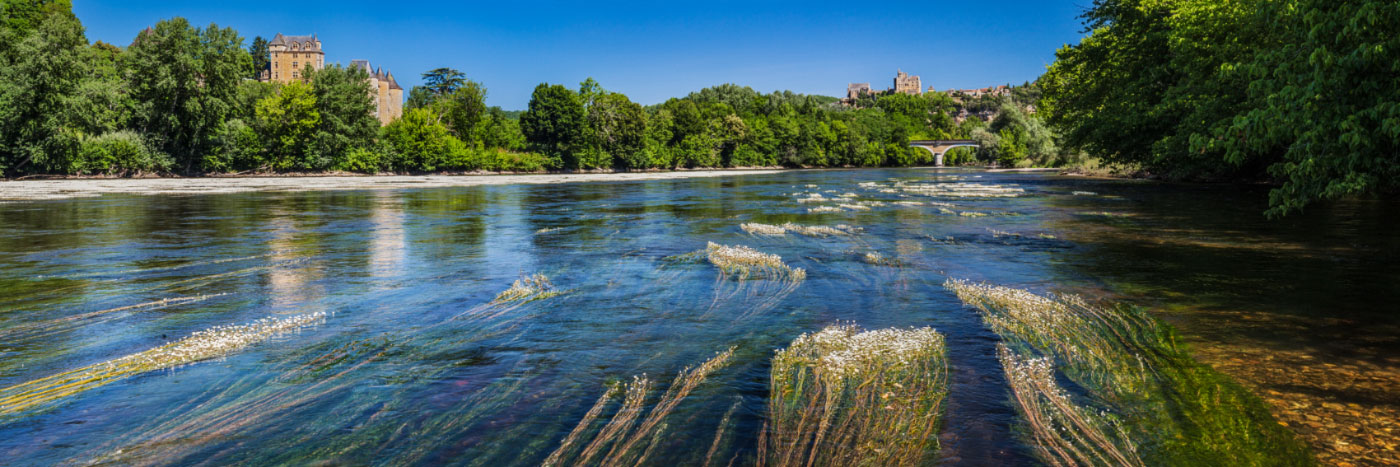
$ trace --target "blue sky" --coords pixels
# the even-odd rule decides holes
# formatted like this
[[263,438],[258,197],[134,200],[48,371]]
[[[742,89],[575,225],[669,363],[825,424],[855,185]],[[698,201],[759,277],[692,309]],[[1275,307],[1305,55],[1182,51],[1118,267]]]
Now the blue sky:
[[650,105],[712,85],[732,82],[765,92],[783,89],[804,93],[841,95],[849,82],[871,82],[876,89],[888,88],[896,70],[901,68],[940,90],[1024,82],[1040,75],[1058,47],[1082,37],[1077,15],[1088,2],[1045,1],[801,2],[711,2],[561,3],[522,1],[467,3],[376,0],[236,2],[170,0],[160,1],[74,1],[74,10],[87,28],[88,39],[127,45],[139,30],[161,19],[182,16],[201,26],[212,22],[237,29],[247,42],[258,35],[318,33],[326,50],[328,63],[363,58],[391,70],[404,88],[420,83],[422,71],[442,66],[459,69],[488,88],[488,104],[523,110],[536,83],[546,82],[573,86],[591,75],[609,90],[625,93],[635,101]]

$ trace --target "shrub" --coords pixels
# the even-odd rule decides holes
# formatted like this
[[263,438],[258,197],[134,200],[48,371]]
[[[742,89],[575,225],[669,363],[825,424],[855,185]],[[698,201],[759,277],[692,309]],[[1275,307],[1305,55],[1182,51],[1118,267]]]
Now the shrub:
[[140,135],[131,131],[117,131],[107,133],[94,137],[80,137],[77,160],[75,166],[79,173],[118,175],[168,170],[173,162],[169,157],[151,149]]

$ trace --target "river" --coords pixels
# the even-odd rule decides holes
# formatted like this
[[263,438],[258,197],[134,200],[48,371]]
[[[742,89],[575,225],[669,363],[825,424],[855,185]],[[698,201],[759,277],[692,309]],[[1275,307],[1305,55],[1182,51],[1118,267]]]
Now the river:
[[[930,325],[946,336],[950,373],[939,457],[946,464],[1035,464],[1033,453],[1018,437],[1016,413],[995,350],[998,337],[942,283],[949,277],[1140,305],[1178,329],[1196,357],[1248,387],[1325,462],[1376,465],[1400,462],[1395,445],[1400,425],[1400,210],[1395,202],[1341,201],[1277,221],[1263,219],[1268,189],[1075,178],[1048,174],[939,169],[797,171],[718,178],[441,188],[99,197],[0,204],[0,389],[146,351],[203,330],[275,317],[310,320],[209,358],[126,373],[0,418],[0,463],[361,463],[377,461],[537,466],[566,438],[608,388],[647,374],[664,388],[674,375],[732,347],[735,355],[676,406],[647,463],[692,465],[708,458],[750,463],[765,418],[771,356],[801,334],[844,322],[871,329]],[[677,264],[669,258],[705,249],[708,242],[753,247],[807,273],[793,289],[742,290],[706,265]],[[509,306],[492,303],[517,278],[544,273],[559,294]],[[740,224],[851,225],[852,236],[754,235]],[[964,191],[903,191],[909,185],[960,185],[1011,196],[969,196]],[[872,265],[867,252],[893,260]]]

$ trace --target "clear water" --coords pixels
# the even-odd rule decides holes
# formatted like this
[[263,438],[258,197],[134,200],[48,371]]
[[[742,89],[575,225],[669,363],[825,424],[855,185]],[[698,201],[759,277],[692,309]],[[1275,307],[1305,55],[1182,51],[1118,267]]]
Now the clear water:
[[[1264,190],[1170,185],[1021,173],[906,169],[792,172],[711,179],[403,190],[120,197],[0,204],[0,388],[149,349],[209,327],[316,311],[329,313],[323,322],[214,360],[133,376],[0,420],[0,463],[405,463],[496,465],[538,465],[573,428],[610,383],[647,373],[665,384],[677,372],[734,345],[735,360],[707,380],[668,417],[666,437],[648,463],[693,465],[703,460],[725,411],[739,402],[729,437],[714,463],[750,463],[766,409],[768,358],[799,335],[839,322],[873,328],[931,325],[947,336],[952,377],[941,438],[943,463],[1019,465],[1035,462],[1014,433],[1015,416],[994,350],[998,338],[941,283],[951,276],[1039,290],[1067,291],[1146,304],[1202,344],[1248,334],[1246,345],[1305,349],[1323,359],[1395,361],[1400,287],[1400,244],[1394,203],[1342,203],[1282,221],[1263,220]],[[707,242],[748,245],[808,271],[808,278],[790,294],[739,294],[708,264],[674,264],[662,258],[703,249]],[[1013,198],[902,197],[857,186],[895,181],[1012,186],[1026,191]],[[947,202],[987,217],[948,215],[935,206],[877,206],[868,211],[813,214],[793,198],[803,192],[856,193],[860,200]],[[496,312],[482,308],[518,277],[542,272],[567,294]],[[852,224],[865,230],[853,237],[759,237],[740,231],[741,222],[786,223],[813,225]],[[1250,310],[1278,319],[1239,324],[1209,311]],[[900,261],[897,267],[867,264],[860,256],[872,251]],[[1301,320],[1323,323],[1346,340],[1295,325]],[[199,300],[120,309],[181,296]]]

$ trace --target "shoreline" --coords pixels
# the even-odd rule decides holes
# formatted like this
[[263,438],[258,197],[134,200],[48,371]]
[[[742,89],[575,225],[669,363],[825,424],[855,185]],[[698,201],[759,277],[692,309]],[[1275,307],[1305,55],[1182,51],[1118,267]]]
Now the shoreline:
[[708,169],[679,171],[515,174],[346,175],[342,174],[320,175],[126,178],[72,178],[9,180],[0,181],[0,203],[95,197],[112,194],[155,195],[184,195],[257,192],[335,191],[454,187],[523,184],[546,184],[681,179],[770,174],[810,169]]

